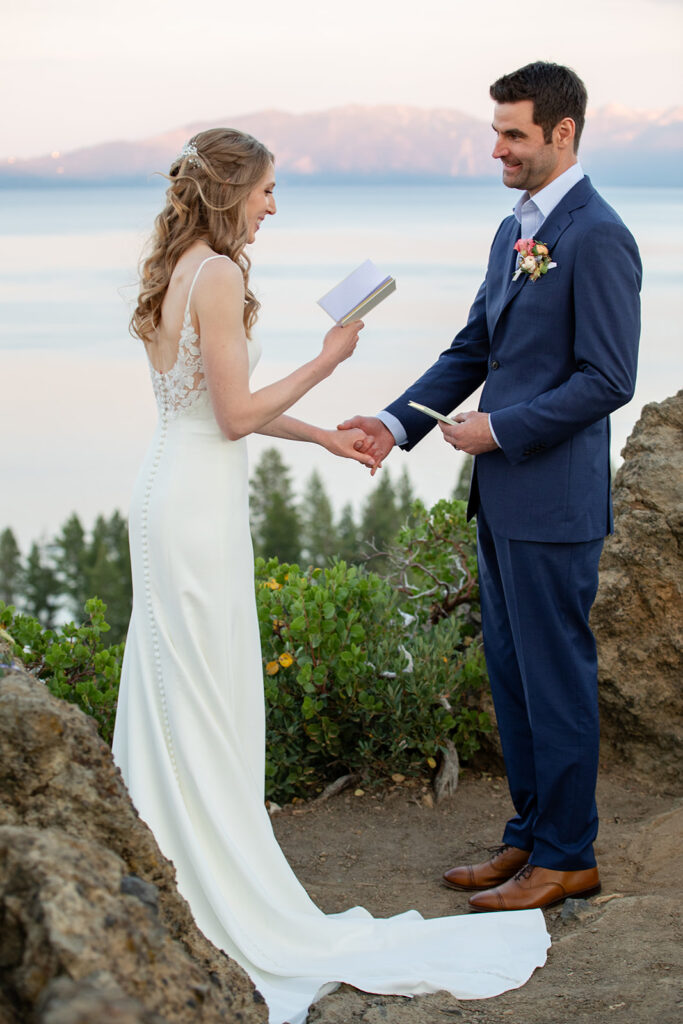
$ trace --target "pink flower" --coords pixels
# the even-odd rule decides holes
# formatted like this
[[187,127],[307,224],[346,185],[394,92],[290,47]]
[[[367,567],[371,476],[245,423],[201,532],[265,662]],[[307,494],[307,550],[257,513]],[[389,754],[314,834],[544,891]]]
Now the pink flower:
[[517,252],[523,253],[529,253],[534,245],[535,243],[533,238],[528,239],[520,239],[515,243],[514,248]]
[[558,265],[551,260],[548,246],[532,238],[528,239],[519,239],[514,245],[514,249],[519,255],[516,269],[512,279],[516,282],[522,274],[528,275],[533,283],[550,270]]

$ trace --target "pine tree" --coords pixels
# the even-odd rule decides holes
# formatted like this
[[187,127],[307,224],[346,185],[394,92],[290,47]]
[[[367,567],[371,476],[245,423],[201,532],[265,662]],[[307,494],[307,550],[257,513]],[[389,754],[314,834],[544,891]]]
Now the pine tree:
[[22,583],[22,564],[21,553],[14,534],[10,528],[6,528],[0,535],[0,599],[6,604],[16,605],[20,598]]
[[[125,638],[130,618],[132,601],[132,587],[127,524],[119,512],[115,511],[109,520],[100,515],[95,523],[86,553],[87,595],[99,597],[107,606],[106,618],[111,628],[108,638],[109,642],[115,643]],[[82,616],[82,606],[78,612]]]
[[[388,470],[382,470],[377,485],[367,498],[363,506],[360,530],[362,545],[369,554],[372,550],[385,551],[395,536],[401,524],[400,514],[397,507],[394,487]],[[377,557],[373,557],[370,564],[373,571],[381,572],[387,560]]]
[[27,613],[37,618],[47,628],[52,628],[59,603],[60,587],[56,572],[46,557],[43,547],[34,542],[31,547],[27,561],[24,577],[24,608]]
[[337,545],[337,551],[338,557],[348,563],[359,563],[362,559],[362,554],[360,548],[359,528],[355,521],[352,505],[348,502],[342,509],[340,517],[336,527]]
[[301,554],[301,527],[299,514],[295,503],[289,470],[275,447],[264,450],[251,479],[251,525],[255,554],[267,558],[275,556],[282,562],[298,562]]
[[315,566],[325,566],[338,552],[338,545],[334,523],[332,506],[319,473],[315,469],[307,481],[300,509],[302,555],[306,562]]
[[415,495],[411,481],[406,467],[404,465],[396,487],[396,503],[400,526],[407,524],[411,517],[412,506],[415,499]]
[[66,611],[76,622],[81,619],[85,602],[91,597],[88,558],[85,531],[78,516],[74,512],[64,524],[51,546],[54,553],[54,559],[61,592],[66,599]]

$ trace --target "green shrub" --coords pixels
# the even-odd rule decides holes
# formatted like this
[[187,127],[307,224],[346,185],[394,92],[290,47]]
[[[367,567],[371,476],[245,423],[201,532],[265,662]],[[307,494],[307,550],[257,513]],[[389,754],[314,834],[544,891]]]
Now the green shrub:
[[[263,656],[267,715],[267,795],[280,801],[316,794],[326,782],[350,771],[369,781],[400,772],[407,775],[425,774],[435,768],[439,753],[451,739],[464,760],[478,749],[480,734],[490,728],[488,717],[477,709],[476,694],[486,680],[480,639],[473,528],[465,523],[463,503],[441,501],[430,510],[416,502],[409,527],[404,528],[390,553],[390,577],[386,578],[340,561],[328,568],[303,570],[276,560],[256,559],[256,590]],[[0,626],[13,638],[14,654],[57,696],[70,700],[95,719],[105,741],[112,739],[124,644],[106,646],[105,604],[95,598],[86,603],[87,623],[50,629],[0,601]]]
[[452,615],[464,618],[477,632],[480,619],[478,579],[476,552],[476,525],[466,520],[466,502],[443,499],[428,509],[419,500],[413,503],[410,522],[400,530],[396,540],[389,550],[386,576],[398,591],[402,609],[416,617],[418,624],[426,627]]
[[37,619],[16,612],[14,607],[0,602],[0,624],[14,643],[13,653],[34,675],[43,680],[51,693],[75,704],[95,719],[102,737],[110,744],[112,740],[124,644],[105,646],[101,636],[111,629],[105,620],[106,607],[97,597],[87,601],[84,607],[89,621],[79,626],[68,623],[56,629],[45,629]]
[[395,589],[382,577],[339,561],[329,568],[301,571],[298,566],[256,559],[257,602],[264,664],[267,714],[267,794],[280,801],[317,792],[325,782],[347,772],[358,772],[368,780],[396,773],[415,774],[427,772],[448,739],[453,739],[464,757],[478,747],[477,734],[488,727],[488,719],[465,704],[464,693],[473,685],[480,686],[484,670],[480,649],[455,618],[445,619],[427,633],[417,626],[407,629]]

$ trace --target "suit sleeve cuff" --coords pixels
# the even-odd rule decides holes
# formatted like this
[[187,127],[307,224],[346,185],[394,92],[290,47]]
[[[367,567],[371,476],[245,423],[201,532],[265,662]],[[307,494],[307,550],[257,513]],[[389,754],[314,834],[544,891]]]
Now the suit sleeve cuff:
[[384,409],[377,414],[377,418],[384,424],[394,437],[397,446],[401,446],[405,444],[407,440],[407,434],[405,429],[399,420],[392,414]]
[[489,430],[494,441],[499,448],[502,448],[494,429],[492,418],[491,414],[489,414],[488,419]]

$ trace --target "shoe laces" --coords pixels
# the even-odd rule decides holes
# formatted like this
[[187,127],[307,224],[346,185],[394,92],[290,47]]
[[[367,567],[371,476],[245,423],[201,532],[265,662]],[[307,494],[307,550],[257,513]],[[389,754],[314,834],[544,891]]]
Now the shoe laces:
[[487,848],[487,851],[492,854],[492,860],[504,853],[509,847],[509,844],[505,843],[494,847]]
[[529,878],[531,874],[534,869],[534,865],[527,863],[513,876],[515,880],[520,880]]

